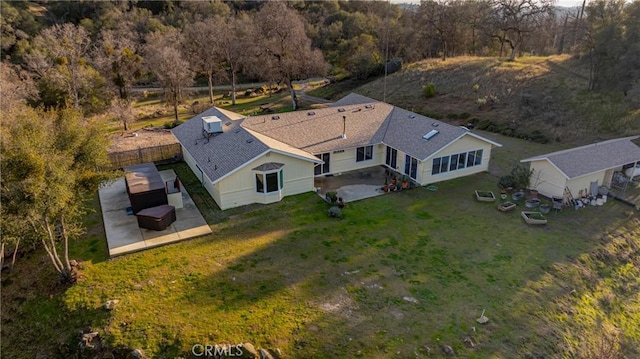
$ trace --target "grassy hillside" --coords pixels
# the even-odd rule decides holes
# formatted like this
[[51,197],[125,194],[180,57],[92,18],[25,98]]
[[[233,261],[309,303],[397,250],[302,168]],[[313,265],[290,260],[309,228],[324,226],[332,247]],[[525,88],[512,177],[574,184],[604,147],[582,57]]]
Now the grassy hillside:
[[[496,58],[459,57],[446,60],[428,60],[407,65],[402,70],[387,77],[385,98],[385,78],[380,78],[354,89],[344,88],[339,82],[335,87],[318,90],[317,95],[338,98],[352,91],[433,117],[463,125],[470,123],[479,128],[518,137],[528,137],[538,141],[581,143],[607,138],[640,133],[640,85],[624,96],[621,92],[607,94],[587,91],[588,77],[587,69],[579,65],[578,61],[567,56],[527,57],[511,62]],[[434,83],[437,94],[429,99],[424,95],[422,87],[429,83]]]

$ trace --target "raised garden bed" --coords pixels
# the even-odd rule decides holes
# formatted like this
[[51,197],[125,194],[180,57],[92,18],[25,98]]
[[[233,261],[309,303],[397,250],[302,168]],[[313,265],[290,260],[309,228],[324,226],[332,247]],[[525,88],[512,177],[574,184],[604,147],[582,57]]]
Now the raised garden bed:
[[498,207],[499,210],[503,212],[507,212],[512,210],[515,209],[516,205],[515,203],[511,202],[503,202],[505,203],[501,203]]
[[487,202],[494,202],[496,199],[495,195],[490,191],[480,191],[476,190],[475,192],[476,198],[478,201]]
[[547,223],[547,219],[546,218],[542,213],[538,212],[530,212],[523,211],[521,214],[526,223],[532,225],[543,225]]

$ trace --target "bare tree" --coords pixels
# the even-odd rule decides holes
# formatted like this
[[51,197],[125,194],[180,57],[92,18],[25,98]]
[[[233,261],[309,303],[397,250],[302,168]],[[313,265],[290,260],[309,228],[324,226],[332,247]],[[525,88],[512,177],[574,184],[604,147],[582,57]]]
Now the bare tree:
[[501,42],[501,57],[502,55],[502,48],[505,43],[509,44],[511,51],[509,59],[514,60],[527,35],[540,29],[542,23],[541,19],[552,11],[553,5],[553,0],[494,0],[494,19],[495,33],[492,35]]
[[166,92],[168,102],[173,106],[175,118],[175,124],[179,123],[178,112],[178,105],[181,99],[182,89],[190,85],[193,80],[193,74],[189,67],[189,63],[183,56],[179,49],[183,41],[183,36],[175,28],[171,28],[165,32],[154,32],[147,37],[147,43],[144,51],[145,55],[145,59],[148,69],[154,73],[162,84]]
[[241,13],[237,17],[227,18],[221,21],[220,34],[220,45],[219,49],[221,57],[224,59],[224,65],[231,81],[232,89],[232,104],[236,105],[236,91],[237,73],[243,68],[251,68],[253,57],[258,52],[255,48],[254,31],[254,26],[252,18],[245,14]]
[[454,44],[459,39],[458,32],[459,22],[461,22],[461,7],[459,2],[452,0],[441,0],[435,1],[431,0],[421,2],[420,7],[420,12],[424,26],[427,28],[427,36],[437,41],[440,48],[439,52],[444,62],[448,56],[452,56],[454,52]]
[[184,50],[185,54],[189,59],[192,68],[195,72],[207,75],[209,92],[210,103],[214,104],[213,81],[214,75],[218,69],[222,68],[221,63],[220,49],[222,40],[221,34],[223,31],[224,21],[220,18],[208,18],[208,19],[187,25],[184,31],[186,41],[183,42]]
[[82,27],[68,23],[63,25],[55,25],[44,30],[33,41],[34,52],[27,56],[27,65],[36,73],[43,77],[47,76],[52,81],[64,89],[70,98],[74,108],[80,108],[80,98],[84,88],[89,87],[89,82],[91,69],[89,56],[91,52],[91,42],[88,32]]
[[298,108],[297,97],[291,81],[314,75],[323,75],[328,69],[320,51],[311,48],[311,41],[305,32],[303,18],[294,10],[290,8],[283,2],[266,2],[256,15],[255,23],[257,31],[255,35],[257,45],[257,60],[260,65],[260,71],[256,71],[264,79],[282,81],[288,86],[291,96],[294,111]]
[[100,41],[95,53],[95,62],[98,68],[109,81],[112,87],[116,89],[119,97],[129,103],[129,93],[133,83],[142,77],[142,58],[138,44],[133,39],[135,35],[125,28],[119,31],[109,30],[103,30],[100,34]]

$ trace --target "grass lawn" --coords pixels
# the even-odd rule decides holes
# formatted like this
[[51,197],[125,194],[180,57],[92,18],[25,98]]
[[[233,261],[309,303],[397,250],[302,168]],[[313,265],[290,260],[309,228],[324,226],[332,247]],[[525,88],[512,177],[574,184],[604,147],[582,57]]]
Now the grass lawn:
[[[448,344],[461,358],[514,357],[595,357],[607,344],[629,357],[637,357],[640,338],[640,217],[622,204],[610,200],[605,206],[550,214],[548,226],[527,226],[520,216],[522,201],[515,212],[501,213],[494,204],[475,201],[474,190],[496,191],[497,176],[486,173],[438,184],[436,193],[419,188],[346,204],[342,220],[327,217],[328,206],[315,194],[298,195],[269,206],[256,205],[220,212],[183,163],[174,167],[214,232],[209,236],[107,260],[101,245],[99,212],[87,219],[93,229],[81,243],[74,243],[74,257],[84,259],[81,282],[64,291],[46,290],[53,275],[43,275],[42,279],[24,279],[27,265],[39,264],[39,273],[48,273],[48,265],[39,251],[18,263],[18,269],[3,284],[3,310],[2,352],[10,358],[32,358],[44,347],[53,352],[74,351],[74,334],[87,327],[99,331],[104,341],[115,348],[141,348],[155,357],[174,357],[188,352],[193,344],[251,343],[262,348],[279,349],[287,358],[408,358],[445,356],[442,347]],[[121,300],[115,310],[108,312],[101,307],[109,299]],[[498,164],[505,165],[513,154],[497,150]],[[485,308],[488,324],[475,322]],[[30,286],[52,294],[32,293]],[[20,309],[20,317],[9,314]]]

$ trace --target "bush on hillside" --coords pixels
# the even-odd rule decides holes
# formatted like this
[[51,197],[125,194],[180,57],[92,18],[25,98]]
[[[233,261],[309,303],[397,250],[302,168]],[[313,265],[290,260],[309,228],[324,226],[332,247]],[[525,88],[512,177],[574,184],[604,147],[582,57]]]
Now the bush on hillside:
[[436,90],[435,84],[431,83],[427,83],[429,84],[424,85],[422,89],[423,89],[423,93],[425,97],[430,98],[436,96],[437,93]]

